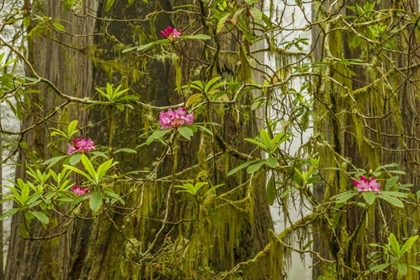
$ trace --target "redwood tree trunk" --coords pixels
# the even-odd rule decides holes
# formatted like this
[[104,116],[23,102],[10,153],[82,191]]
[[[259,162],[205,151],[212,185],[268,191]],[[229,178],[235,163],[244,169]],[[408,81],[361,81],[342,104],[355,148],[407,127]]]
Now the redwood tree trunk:
[[[65,93],[75,97],[83,98],[90,95],[92,84],[92,63],[87,54],[93,43],[93,37],[95,22],[93,17],[83,17],[95,10],[95,1],[85,1],[85,5],[77,12],[77,16],[70,11],[64,12],[61,1],[48,1],[44,3],[37,1],[32,8],[34,13],[43,16],[64,19],[60,22],[65,28],[68,33],[55,30],[35,35],[28,38],[28,59],[39,75],[49,80]],[[76,274],[80,260],[86,252],[90,225],[89,221],[85,222],[77,221],[67,229],[66,233],[50,239],[49,236],[62,232],[63,229],[54,229],[63,219],[59,216],[51,217],[51,224],[46,231],[40,227],[30,228],[33,236],[46,237],[46,240],[27,240],[21,238],[23,233],[27,238],[31,238],[21,230],[23,216],[13,216],[5,276],[5,279],[77,279]],[[30,95],[22,125],[24,129],[38,122],[36,127],[24,135],[28,147],[23,146],[19,156],[16,178],[25,178],[25,165],[27,161],[31,161],[34,156],[45,159],[54,155],[58,155],[65,151],[65,146],[61,144],[62,151],[55,149],[49,150],[47,146],[50,140],[48,127],[56,127],[56,122],[67,123],[71,120],[78,119],[81,128],[86,124],[86,111],[76,104],[64,107],[65,101],[57,97],[56,93],[46,84],[39,84],[35,89],[40,92]],[[36,23],[36,17],[29,13],[28,17]],[[26,69],[27,76],[33,76],[32,72]],[[35,24],[31,24],[27,32],[32,30]],[[76,37],[71,34],[90,35]],[[48,120],[44,118],[52,114]]]
[[[214,185],[225,183],[220,193],[231,191],[249,179],[247,174],[226,178],[227,171],[242,163],[227,152],[209,162],[205,161],[208,155],[222,152],[226,147],[210,140],[209,136],[199,132],[193,141],[181,144],[174,154],[168,155],[158,173],[157,183],[143,183],[137,175],[131,175],[132,181],[114,184],[114,189],[123,196],[129,193],[124,207],[111,209],[92,220],[74,220],[67,228],[59,227],[65,233],[45,240],[23,240],[20,234],[21,217],[14,217],[6,273],[6,279],[185,279],[190,276],[208,279],[251,257],[268,243],[267,230],[273,227],[265,193],[265,176],[254,178],[253,184],[226,195],[226,203],[216,203],[208,198],[199,208],[191,198],[175,193],[173,182],[187,179],[211,181]],[[130,6],[126,1],[117,1],[108,11],[102,1],[96,8],[96,1],[86,1],[76,17],[71,11],[63,12],[59,1],[49,0],[33,10],[48,17],[65,19],[66,34],[51,32],[52,39],[43,35],[32,39],[29,45],[30,59],[39,75],[48,79],[64,92],[79,97],[98,98],[93,87],[103,87],[107,82],[131,88],[130,94],[137,94],[142,102],[156,107],[177,104],[187,98],[175,92],[177,74],[171,59],[145,59],[134,52],[120,53],[126,47],[148,42],[163,29],[169,25],[188,26],[187,22],[196,21],[190,28],[202,27],[201,33],[208,31],[201,13],[186,13],[166,14],[173,9],[167,1],[136,2]],[[136,148],[145,141],[139,137],[148,130],[158,115],[158,110],[137,104],[133,110],[121,112],[112,107],[93,109],[87,117],[87,110],[74,104],[57,114],[57,119],[65,123],[77,117],[82,127],[89,120],[93,125],[83,130],[85,135],[95,140],[97,145],[110,146],[113,150],[124,147]],[[207,68],[214,56],[193,42],[186,42],[181,51],[188,56],[188,60],[179,52],[183,84],[190,79],[210,79],[217,75],[216,68]],[[255,136],[257,129],[256,121],[251,110],[248,121],[237,121],[231,109],[221,118],[212,111],[208,113],[221,123],[220,137],[230,144],[236,144],[244,138]],[[160,145],[153,144],[138,148],[135,155],[116,156],[121,172],[136,171],[151,167],[164,150]],[[29,108],[24,124],[28,126],[37,122],[34,111],[41,115],[52,111],[62,102],[48,86],[40,85],[41,95],[33,96],[31,101],[44,109]],[[28,146],[42,158],[49,158],[47,125],[41,125],[26,135]],[[46,233],[42,227],[33,226],[30,233],[38,237],[59,233],[58,229]],[[221,48],[235,51],[237,42],[231,38],[221,43]],[[171,174],[196,165],[187,173],[175,177]],[[17,178],[24,178],[24,166],[17,171]],[[222,61],[217,69],[233,68]],[[244,154],[252,153],[251,146],[241,148]],[[95,23],[91,14],[100,19],[112,18],[116,21],[99,20]],[[199,177],[200,168],[206,168],[211,171]],[[201,72],[196,69],[197,62],[204,63]],[[22,151],[20,160],[22,164],[28,159]],[[250,101],[251,95],[244,95],[244,105]],[[62,218],[58,215],[53,221],[58,226]],[[156,16],[145,17],[154,11],[160,11]],[[193,70],[200,74],[196,77],[189,76]],[[146,38],[144,34],[150,34],[151,39]],[[150,28],[150,20],[155,24]],[[67,34],[83,35],[76,37]]]
[[[372,24],[357,29],[357,23],[352,30],[338,20],[319,29],[314,40],[318,44],[316,56],[319,61],[335,61],[325,68],[315,94],[317,102],[316,107],[319,116],[327,111],[328,117],[316,121],[317,131],[330,146],[324,148],[323,167],[337,166],[343,171],[325,171],[324,178],[329,178],[316,190],[325,202],[333,195],[353,188],[352,179],[345,172],[357,168],[374,171],[378,166],[396,162],[407,174],[399,177],[400,183],[412,183],[417,186],[419,166],[415,154],[419,147],[418,137],[420,130],[417,120],[419,116],[419,101],[417,93],[419,73],[418,67],[410,67],[419,63],[419,55],[416,40],[418,33],[410,22],[405,21],[404,17],[418,12],[418,1],[404,1],[397,4],[390,1],[377,1],[374,10],[398,8],[404,11],[381,22],[386,26],[379,36],[372,38],[371,43],[359,37],[363,43],[357,44],[358,35],[353,30],[369,36],[367,30]],[[368,246],[368,243],[387,244],[389,233],[393,232],[399,240],[403,240],[416,233],[409,229],[418,228],[419,218],[408,203],[402,211],[383,201],[378,201],[373,208],[365,211],[357,207],[353,207],[339,220],[337,228],[332,231],[316,235],[315,250],[319,250],[324,258],[332,258],[337,260],[336,272],[340,277],[353,278],[373,265],[367,257],[370,252],[378,250]],[[320,6],[320,9],[334,11],[340,14],[353,17],[355,23],[365,22],[369,12],[365,15],[355,12],[350,8],[357,4],[364,9],[366,1],[354,1],[349,9],[344,1]],[[314,279],[321,275],[328,275],[328,269],[316,258],[313,262],[320,266],[315,268]],[[364,63],[347,65],[339,59],[358,59]],[[419,275],[413,270],[409,270],[409,278],[415,279]],[[371,278],[386,279],[384,274],[379,273]],[[391,37],[389,31],[397,30]],[[315,16],[322,16],[319,11]],[[321,225],[318,230],[326,228]],[[389,49],[396,49],[395,53]],[[417,192],[417,187],[412,190]],[[384,176],[379,179],[388,178]]]

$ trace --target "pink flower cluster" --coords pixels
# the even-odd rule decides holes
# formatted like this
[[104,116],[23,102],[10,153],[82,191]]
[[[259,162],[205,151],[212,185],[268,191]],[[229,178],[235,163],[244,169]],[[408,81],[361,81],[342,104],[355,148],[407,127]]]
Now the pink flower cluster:
[[370,178],[369,179],[364,176],[360,176],[359,179],[360,180],[354,180],[353,183],[357,188],[359,192],[374,191],[379,194],[380,192],[380,185],[376,180],[374,177]]
[[182,32],[182,30],[178,30],[170,26],[169,26],[164,30],[159,33],[164,37],[167,38],[171,41],[173,41],[181,36]]
[[166,112],[160,112],[159,124],[160,124],[161,129],[167,129],[176,128],[182,125],[189,125],[193,123],[194,121],[194,117],[192,113],[187,115],[185,107],[182,107],[175,110],[170,109]]
[[74,186],[69,190],[71,191],[76,195],[74,196],[78,196],[83,195],[89,192],[89,190],[80,186],[76,185]]
[[73,145],[69,144],[68,145],[67,154],[70,154],[76,151],[81,153],[88,152],[95,149],[94,142],[89,138],[82,138],[80,139],[73,139]]

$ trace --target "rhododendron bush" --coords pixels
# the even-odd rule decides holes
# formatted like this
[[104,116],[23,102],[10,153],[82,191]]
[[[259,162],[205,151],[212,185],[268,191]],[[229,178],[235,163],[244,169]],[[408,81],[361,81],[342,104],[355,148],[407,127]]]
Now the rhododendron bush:
[[307,279],[420,279],[418,230],[420,223],[418,176],[420,143],[419,108],[420,69],[418,3],[414,1],[331,2],[269,1],[248,0],[240,1],[62,1],[44,0],[21,6],[17,4],[0,17],[0,34],[16,31],[12,38],[1,36],[0,67],[0,100],[21,124],[12,130],[1,124],[0,131],[8,140],[0,143],[2,150],[0,162],[16,166],[16,176],[6,184],[2,202],[10,206],[1,215],[1,220],[12,219],[11,234],[4,279]]

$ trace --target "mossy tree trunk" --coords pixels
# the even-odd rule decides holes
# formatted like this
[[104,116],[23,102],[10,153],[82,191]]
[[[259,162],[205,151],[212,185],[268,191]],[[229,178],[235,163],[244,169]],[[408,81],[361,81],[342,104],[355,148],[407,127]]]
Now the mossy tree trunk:
[[[106,82],[131,88],[130,93],[138,96],[140,102],[135,103],[134,109],[121,112],[115,107],[98,107],[89,111],[81,106],[59,107],[67,101],[59,99],[50,85],[38,85],[39,95],[30,96],[33,107],[28,109],[24,125],[29,127],[56,109],[54,116],[25,135],[28,147],[44,160],[53,154],[46,148],[50,141],[48,127],[55,127],[55,121],[65,124],[74,119],[79,119],[83,134],[95,140],[98,146],[108,146],[113,150],[125,147],[137,149],[137,155],[116,156],[121,173],[152,170],[160,157],[164,159],[158,169],[156,180],[146,180],[139,175],[132,175],[123,183],[109,183],[126,201],[126,205],[109,208],[93,219],[76,219],[70,222],[59,215],[53,219],[56,229],[31,225],[29,241],[21,238],[22,217],[14,217],[6,271],[6,279],[186,279],[190,278],[209,279],[251,257],[268,243],[267,231],[272,225],[265,193],[265,178],[263,174],[251,178],[245,173],[227,178],[227,171],[240,164],[253,150],[251,146],[241,145],[241,154],[232,151],[231,146],[240,143],[244,137],[253,137],[257,131],[257,121],[252,110],[246,110],[245,117],[237,118],[235,106],[249,106],[251,92],[244,92],[241,103],[225,108],[209,108],[208,113],[200,116],[202,122],[219,122],[222,126],[211,136],[199,131],[191,142],[180,141],[179,145],[174,144],[172,154],[155,142],[149,146],[140,146],[156,121],[160,107],[178,104],[187,100],[188,96],[173,90],[191,79],[207,81],[218,75],[235,74],[236,61],[240,60],[238,52],[242,40],[227,34],[223,40],[209,43],[222,50],[222,55],[205,49],[206,45],[200,41],[187,41],[170,55],[152,59],[135,52],[120,53],[128,46],[148,43],[161,35],[158,33],[169,25],[184,29],[185,34],[199,29],[201,33],[211,33],[206,25],[203,7],[173,10],[169,1],[136,1],[130,5],[127,1],[116,1],[110,9],[105,5],[110,1],[83,1],[84,5],[75,12],[63,9],[61,2],[49,0],[38,3],[33,10],[38,14],[65,20],[66,33],[51,31],[32,38],[29,45],[29,60],[40,76],[46,78],[61,91],[73,96],[99,99],[93,87],[104,87]],[[210,196],[200,201],[186,195],[175,193],[175,183],[205,181],[212,185],[225,184],[218,192],[219,198]],[[25,177],[25,165],[17,171],[17,178]],[[29,159],[23,150],[20,161],[23,165]],[[245,75],[238,80],[245,83],[249,77]],[[251,69],[240,69],[241,73],[251,72]],[[62,228],[62,220],[70,223]],[[261,275],[255,275],[250,279],[260,279]],[[33,240],[34,235],[42,240]],[[248,68],[244,62],[241,68]],[[89,211],[87,206],[81,211]]]
[[[28,60],[38,75],[48,80],[33,88],[37,93],[28,94],[22,125],[23,130],[34,126],[24,136],[24,143],[21,147],[16,174],[17,178],[26,179],[26,163],[30,163],[32,167],[43,168],[36,160],[48,158],[54,155],[62,155],[66,148],[63,144],[53,145],[50,150],[47,145],[54,139],[50,139],[51,127],[57,127],[64,128],[68,122],[75,119],[79,120],[79,125],[82,129],[87,124],[87,112],[76,103],[69,105],[67,101],[58,97],[57,91],[48,84],[53,84],[59,90],[71,96],[82,98],[90,96],[92,86],[93,68],[88,53],[93,43],[93,36],[96,21],[91,17],[84,16],[95,10],[95,1],[86,1],[85,5],[77,12],[77,16],[70,12],[63,12],[63,7],[61,1],[39,1],[33,4],[32,11],[38,15],[42,16],[44,20],[62,18],[59,23],[63,25],[68,33],[63,32],[55,28],[50,29],[51,25],[36,32],[32,30],[40,18],[32,15],[30,9],[24,16],[34,22],[28,26],[28,32],[33,31],[33,35],[28,37]],[[31,236],[23,225],[23,216],[13,216],[5,275],[5,279],[78,279],[76,274],[80,269],[79,265],[88,247],[89,221],[77,221],[68,227],[58,227],[64,220],[58,215],[52,217],[51,223],[46,230],[41,227],[29,225]],[[25,64],[27,77],[35,77],[33,71]],[[35,236],[41,240],[29,240]],[[73,36],[73,34],[88,35],[90,36]],[[30,6],[29,0],[26,6]]]
[[[322,77],[318,82],[315,94],[318,119],[315,119],[316,130],[325,144],[321,146],[323,167],[339,167],[341,171],[332,170],[323,172],[324,182],[317,191],[324,201],[328,201],[331,196],[354,188],[352,180],[357,179],[346,173],[357,168],[372,172],[379,166],[396,162],[406,174],[399,178],[400,183],[414,183],[413,192],[417,191],[418,174],[419,170],[417,151],[419,147],[418,137],[420,130],[418,122],[419,115],[418,82],[420,75],[418,70],[419,54],[417,48],[418,32],[414,23],[407,19],[418,11],[418,1],[404,1],[396,3],[389,1],[376,1],[369,11],[365,1],[356,1],[348,5],[345,1],[316,6],[314,15],[319,19],[333,11],[337,16],[336,20],[329,21],[319,29],[314,40],[318,44],[316,56],[317,60],[327,63],[327,67],[322,70]],[[339,277],[351,280],[374,264],[367,254],[378,249],[369,247],[369,243],[388,244],[388,235],[393,232],[399,241],[416,234],[419,221],[418,211],[414,211],[414,206],[407,203],[404,209],[400,209],[378,198],[375,204],[364,210],[357,207],[350,207],[338,222],[337,227],[330,231],[317,235],[315,249],[321,251],[323,257],[335,259],[338,263],[334,269]],[[321,275],[328,275],[328,267],[321,265],[315,268],[314,279]],[[411,279],[418,279],[418,272],[409,269],[407,277]],[[371,279],[391,279],[392,276],[379,273]],[[419,263],[411,257],[404,260],[408,263]],[[388,173],[383,175],[378,179],[387,179],[392,175]],[[374,22],[375,16],[382,17],[381,22]],[[384,16],[378,11],[388,11],[388,15]],[[321,264],[320,260],[316,259],[314,263]],[[318,230],[326,229],[321,225]],[[393,9],[401,11],[396,14]]]

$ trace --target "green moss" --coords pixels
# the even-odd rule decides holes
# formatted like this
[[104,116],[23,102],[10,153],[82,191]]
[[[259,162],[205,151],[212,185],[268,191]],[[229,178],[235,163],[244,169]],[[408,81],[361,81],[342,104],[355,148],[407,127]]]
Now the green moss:
[[[418,97],[401,87],[418,87],[418,82],[409,83],[406,78],[409,72],[409,58],[383,52],[379,55],[371,51],[365,44],[353,53],[343,48],[340,38],[351,37],[351,33],[340,31],[340,24],[337,22],[323,26],[327,35],[324,55],[329,67],[323,71],[322,83],[316,93],[317,101],[316,108],[319,116],[315,121],[316,131],[320,133],[325,144],[321,150],[323,158],[322,167],[337,167],[341,169],[339,172],[327,170],[322,172],[326,187],[323,199],[328,202],[330,196],[347,190],[352,187],[350,179],[346,172],[353,168],[374,169],[378,166],[393,162],[398,162],[403,170],[412,171],[411,163],[407,163],[407,155],[399,151],[418,147],[407,145],[407,139],[411,137],[413,125],[408,120],[405,110],[416,107],[413,102]],[[394,232],[400,239],[415,234],[409,230],[418,222],[418,214],[406,209],[397,209],[377,199],[376,205],[369,208],[366,215],[360,215],[362,211],[350,212],[349,217],[342,220],[336,234],[341,249],[334,254],[338,258],[337,273],[342,276],[347,275],[347,279],[353,278],[354,271],[365,270],[370,265],[367,256],[372,249],[368,244],[374,242],[385,245],[390,232]],[[367,63],[362,67],[336,62],[342,59],[372,59],[372,64]],[[387,63],[391,57],[400,65],[404,64],[408,69],[398,73],[403,69]],[[406,51],[405,40],[398,49]],[[345,157],[350,158],[351,164],[346,164]],[[402,31],[398,36],[404,36],[406,31]],[[357,76],[352,76],[351,71],[356,72]]]

